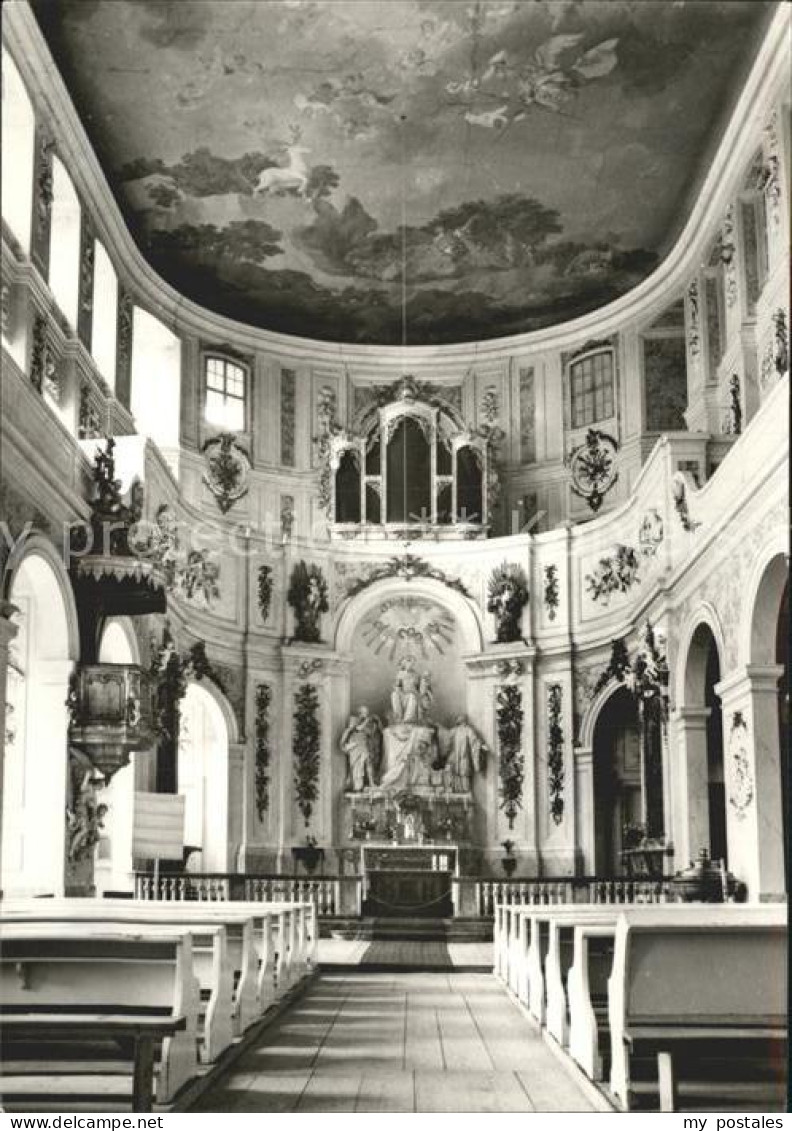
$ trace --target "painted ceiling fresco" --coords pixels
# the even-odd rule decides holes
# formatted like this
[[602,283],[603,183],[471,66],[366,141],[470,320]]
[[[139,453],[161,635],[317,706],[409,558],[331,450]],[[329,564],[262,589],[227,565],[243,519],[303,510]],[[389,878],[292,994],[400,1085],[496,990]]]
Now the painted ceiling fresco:
[[398,343],[421,344],[484,339],[543,327],[591,310],[632,288],[655,268],[679,232],[774,6],[754,0],[380,0],[34,0],[38,17],[133,234],[152,265],[182,293],[223,314],[281,332],[343,342]]

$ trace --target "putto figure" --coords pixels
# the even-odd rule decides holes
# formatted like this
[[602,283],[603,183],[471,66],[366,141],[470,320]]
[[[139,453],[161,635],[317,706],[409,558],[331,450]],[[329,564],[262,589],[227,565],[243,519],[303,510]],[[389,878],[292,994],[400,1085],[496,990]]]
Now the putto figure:
[[361,792],[367,785],[371,786],[375,785],[379,772],[382,739],[380,719],[371,714],[366,706],[362,706],[351,717],[341,737],[340,748],[347,758],[347,789],[352,792]]

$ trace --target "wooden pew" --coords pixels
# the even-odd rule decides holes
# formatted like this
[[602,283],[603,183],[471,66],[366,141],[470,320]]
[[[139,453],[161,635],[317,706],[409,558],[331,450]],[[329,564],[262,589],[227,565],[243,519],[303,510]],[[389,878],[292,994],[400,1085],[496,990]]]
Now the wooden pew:
[[737,1051],[748,1060],[746,1044],[785,1040],[787,1030],[786,1003],[787,948],[786,907],[766,905],[763,914],[733,915],[730,922],[694,922],[689,915],[665,917],[662,922],[629,912],[621,914],[617,921],[613,969],[608,985],[608,1014],[611,1038],[611,1090],[626,1111],[631,1108],[633,1088],[632,1071],[638,1051],[656,1056],[661,1111],[675,1110],[674,1055],[677,1047]]
[[[156,1098],[159,1103],[168,1103],[197,1070],[197,1033],[200,993],[193,971],[192,935],[186,930],[159,925],[149,928],[121,925],[112,928],[98,925],[89,931],[82,923],[3,923],[3,948],[0,957],[0,999],[2,1003],[4,1040],[37,1031],[39,1042],[47,1037],[79,1032],[84,1039],[101,1031],[101,1018],[129,1018],[128,1034],[139,1047],[139,1060],[132,1064],[134,1103],[146,1103],[142,1093],[148,1073],[148,1049],[157,1034],[157,1029],[141,1022],[153,1018],[163,1023],[156,1073]],[[60,1052],[71,1054],[66,1060],[70,1074],[128,1074],[128,1060],[99,1058],[75,1059],[80,1050],[71,1042],[60,1045]],[[12,1085],[19,1091],[19,1082],[8,1077],[48,1076],[55,1071],[55,1064],[6,1055],[3,1062],[4,1093],[8,1101]],[[121,1022],[108,1024],[107,1037],[122,1035]],[[53,1014],[67,1019],[63,1027],[49,1021]],[[74,1018],[86,1015],[91,1023],[80,1027]]]
[[239,1000],[234,1000],[234,967],[230,958],[226,928],[222,923],[207,922],[204,917],[178,914],[162,915],[147,913],[147,909],[127,906],[127,900],[109,910],[102,900],[76,899],[13,901],[13,906],[0,904],[4,922],[38,923],[68,923],[85,922],[113,928],[118,927],[137,926],[143,931],[161,924],[190,930],[192,937],[193,970],[205,998],[199,1019],[199,1055],[202,1062],[213,1062],[242,1031]]

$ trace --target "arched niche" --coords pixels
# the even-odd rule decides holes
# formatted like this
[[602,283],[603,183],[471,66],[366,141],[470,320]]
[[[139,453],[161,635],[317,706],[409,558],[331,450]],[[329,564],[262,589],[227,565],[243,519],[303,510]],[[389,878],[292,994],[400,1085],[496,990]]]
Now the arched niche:
[[15,563],[7,588],[8,599],[20,610],[15,617],[19,632],[11,644],[7,682],[7,709],[2,814],[2,888],[5,893],[34,893],[63,894],[65,876],[65,837],[67,778],[68,683],[76,650],[76,619],[67,579],[54,549],[42,538],[29,538]]
[[[153,752],[136,751],[131,754],[129,763],[118,770],[102,792],[101,801],[108,806],[104,821],[104,829],[97,846],[94,867],[94,882],[99,895],[109,892],[128,892],[134,890],[134,863],[132,850],[134,815],[134,797],[136,790],[149,791],[153,774]],[[126,616],[108,619],[104,626],[98,648],[98,662],[102,664],[136,664],[140,662],[139,645],[131,622]]]
[[606,876],[623,874],[623,852],[631,847],[643,820],[641,751],[638,714],[633,697],[624,686],[613,685],[599,712],[593,727],[592,760],[594,807],[594,861],[596,874]]
[[229,828],[229,743],[237,741],[231,708],[211,682],[205,679],[199,682],[191,681],[181,702],[178,759],[179,792],[185,797],[185,846],[197,849],[189,858],[189,868],[195,871],[228,872],[230,861]]
[[723,719],[720,699],[715,690],[724,673],[717,621],[713,614],[707,610],[705,617],[686,632],[679,658],[679,666],[682,695],[678,700],[679,764],[679,783],[684,793],[679,799],[682,819],[685,825],[683,842],[688,859],[695,859],[704,848],[713,859],[728,862],[727,820],[724,763]]

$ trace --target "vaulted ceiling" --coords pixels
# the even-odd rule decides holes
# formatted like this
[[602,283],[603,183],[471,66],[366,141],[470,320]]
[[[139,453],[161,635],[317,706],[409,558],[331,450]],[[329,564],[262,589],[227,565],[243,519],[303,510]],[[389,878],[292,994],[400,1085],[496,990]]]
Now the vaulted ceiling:
[[181,292],[211,309],[268,329],[322,339],[366,343],[399,343],[405,331],[409,344],[467,341],[536,329],[592,310],[633,287],[652,271],[679,234],[775,5],[750,0],[115,0],[33,0],[41,26],[133,234],[152,265]]

